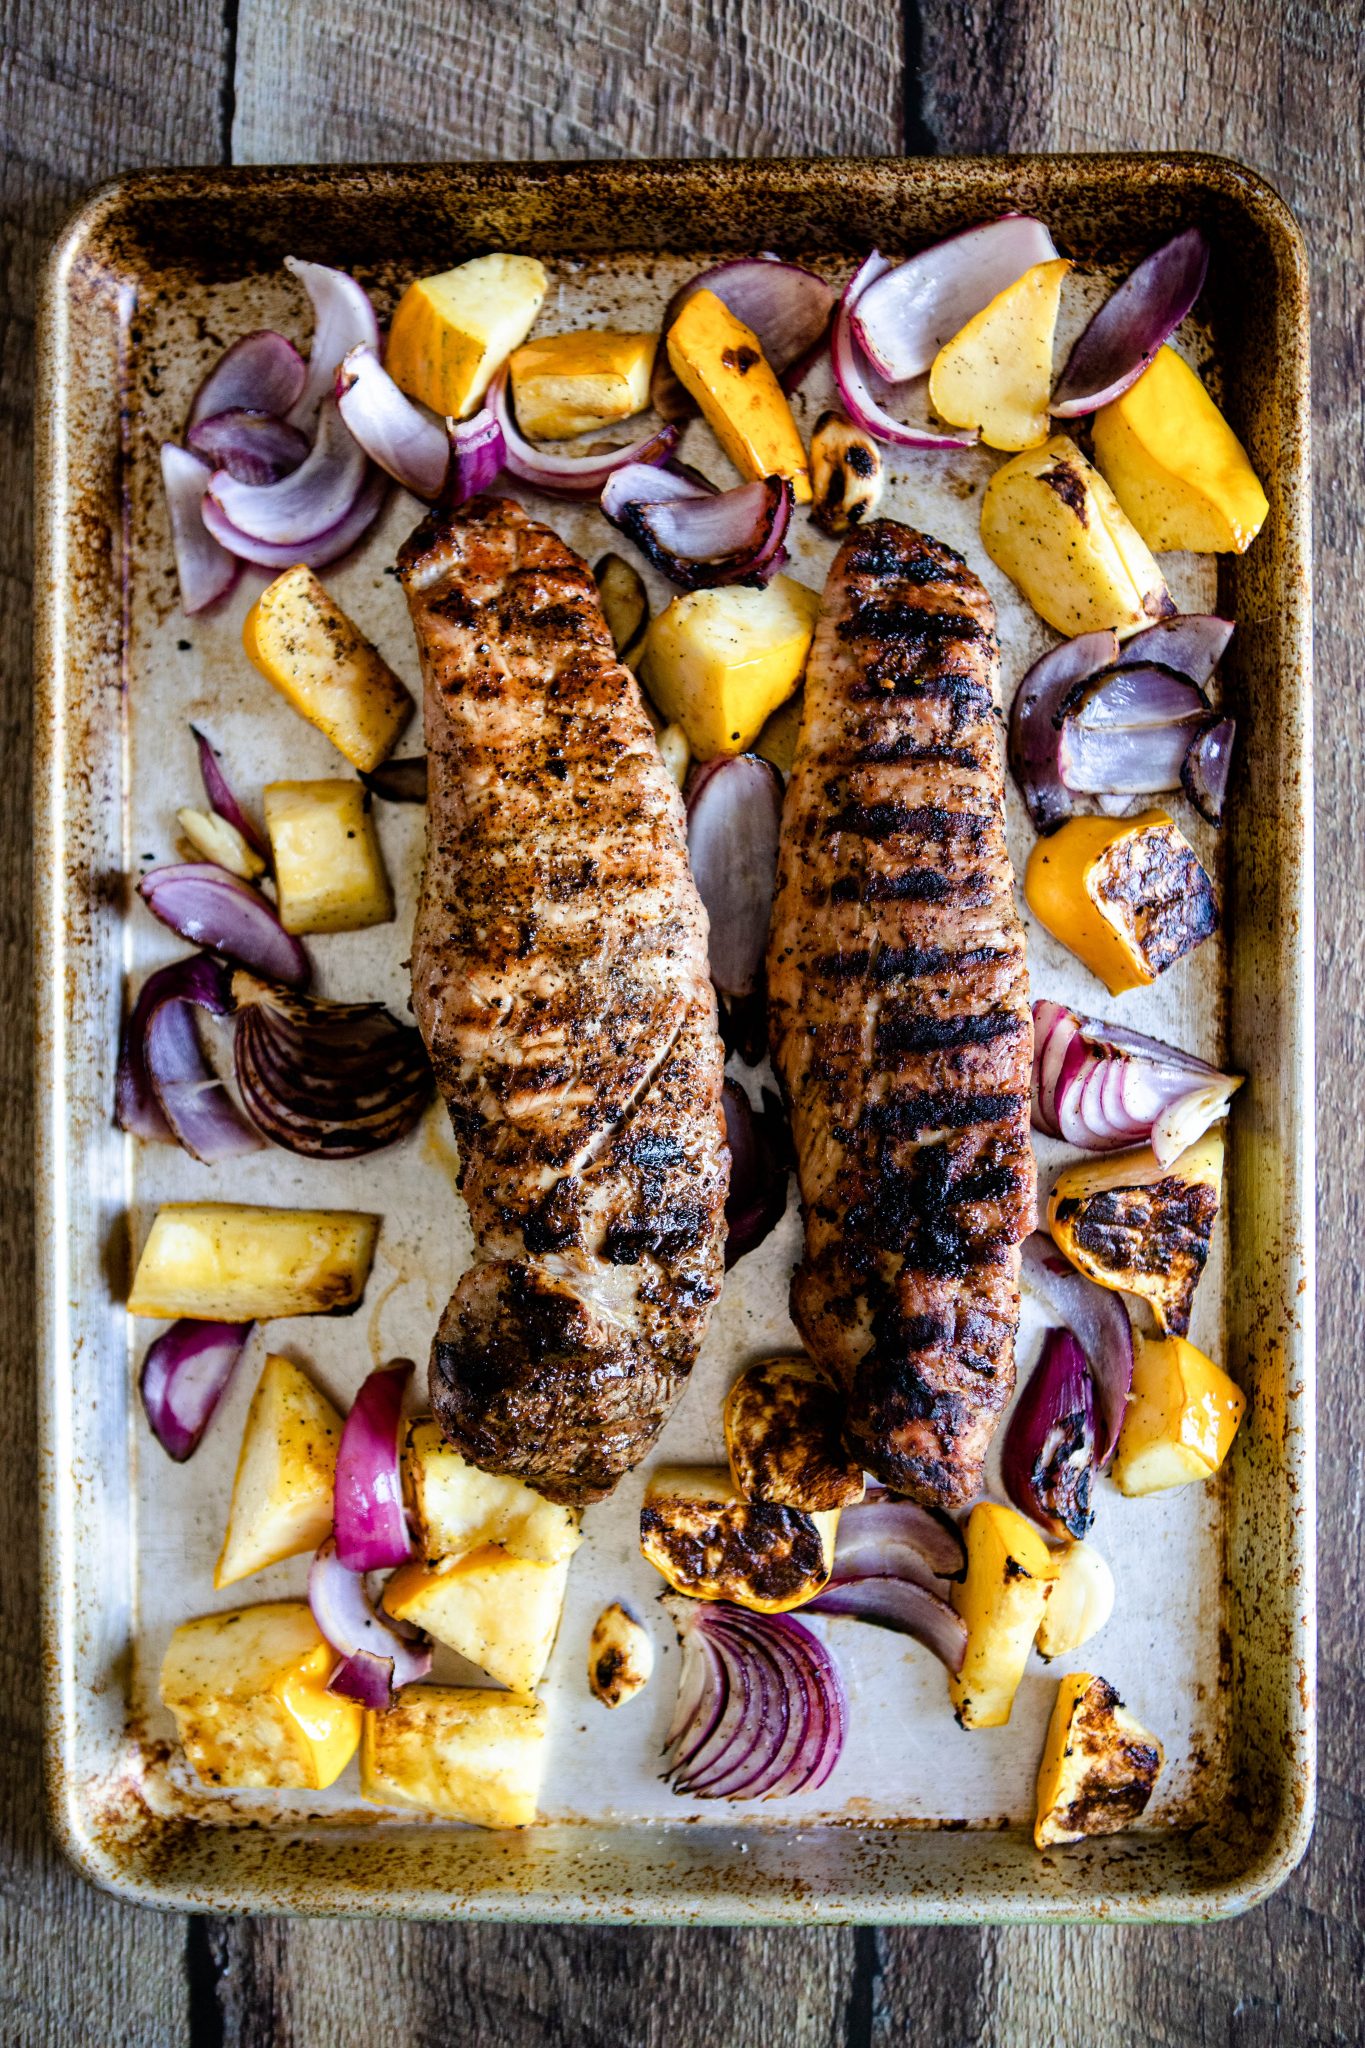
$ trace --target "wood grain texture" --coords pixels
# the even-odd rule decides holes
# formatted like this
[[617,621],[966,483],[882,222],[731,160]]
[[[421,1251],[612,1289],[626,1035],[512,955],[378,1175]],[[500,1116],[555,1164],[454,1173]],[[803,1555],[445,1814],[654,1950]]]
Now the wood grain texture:
[[[1362,1483],[1354,1429],[1329,1426],[1359,1411],[1353,1312],[1362,1296],[1362,1019],[1365,761],[1350,642],[1365,572],[1365,329],[1362,316],[1365,0],[1201,0],[1182,8],[1131,10],[1109,0],[908,0],[769,0],[565,0],[457,0],[379,9],[360,0],[246,1],[131,0],[119,9],[0,0],[0,222],[7,298],[0,312],[0,426],[7,458],[0,524],[5,739],[12,793],[0,817],[0,1096],[6,1147],[0,1249],[10,1275],[0,1373],[10,1452],[0,1528],[0,2038],[8,2043],[350,2047],[352,2043],[629,2044],[750,2048],[750,2044],[1135,2044],[1342,2042],[1360,2039],[1362,1770],[1351,1705],[1362,1658]],[[895,150],[902,142],[945,150],[1206,147],[1243,157],[1274,180],[1305,222],[1316,279],[1320,1069],[1343,1078],[1320,1104],[1322,1471],[1322,1783],[1316,1839],[1303,1869],[1269,1905],[1227,1928],[660,1933],[194,1921],[144,1914],[99,1897],[67,1872],[42,1833],[35,1706],[27,1010],[27,804],[17,783],[28,753],[28,424],[34,278],[41,249],[70,200],[95,179],[140,161],[274,160]]]

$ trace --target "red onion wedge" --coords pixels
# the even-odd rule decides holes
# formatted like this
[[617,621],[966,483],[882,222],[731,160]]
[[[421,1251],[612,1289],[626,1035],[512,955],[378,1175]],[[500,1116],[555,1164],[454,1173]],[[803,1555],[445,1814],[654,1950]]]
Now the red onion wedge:
[[237,482],[225,469],[213,474],[208,497],[235,531],[250,542],[274,548],[284,546],[302,551],[295,558],[303,561],[310,546],[332,532],[352,512],[363,495],[368,478],[368,455],[343,424],[335,400],[328,398],[319,410],[316,438],[308,456],[298,469],[271,485],[257,486]]
[[1133,1367],[1132,1325],[1120,1293],[1097,1285],[1072,1267],[1047,1233],[1039,1231],[1024,1240],[1022,1270],[1024,1284],[1043,1297],[1080,1344],[1094,1385],[1095,1427],[1095,1470],[1103,1472],[1112,1459],[1131,1386]]
[[842,403],[852,423],[876,439],[899,446],[946,449],[973,446],[978,438],[975,430],[958,432],[924,423],[915,426],[898,420],[887,411],[883,402],[884,391],[873,373],[861,363],[852,318],[865,292],[891,268],[888,260],[873,252],[857,270],[847,286],[836,313],[831,338],[832,367]]
[[160,459],[182,607],[188,616],[197,615],[224,597],[236,585],[241,563],[209,531],[204,518],[205,495],[213,473],[204,462],[169,441],[161,446]]
[[318,569],[347,555],[373,524],[387,494],[389,480],[381,470],[372,467],[355,501],[334,526],[306,541],[273,543],[256,539],[235,526],[211,495],[204,497],[203,520],[210,533],[242,560],[268,569],[281,570],[301,562]]
[[860,1619],[909,1635],[937,1656],[951,1673],[960,1672],[965,1653],[966,1626],[945,1597],[946,1581],[965,1575],[966,1547],[954,1522],[916,1504],[879,1493],[842,1512],[830,1582],[808,1606],[810,1610]]
[[1083,685],[1069,698],[1059,735],[1058,769],[1066,789],[1079,794],[1150,795],[1179,788],[1185,756],[1208,722],[1208,702],[1199,686],[1167,669],[1149,664],[1116,670]]
[[203,732],[191,724],[190,730],[197,747],[200,771],[206,797],[212,810],[227,823],[234,827],[248,844],[262,859],[269,860],[269,848],[267,840],[236,798],[211,744]]
[[1037,831],[1049,833],[1071,815],[1074,807],[1061,777],[1061,727],[1066,705],[1077,686],[1111,665],[1119,652],[1116,635],[1108,629],[1081,636],[1050,649],[1028,670],[1018,686],[1010,711],[1008,734],[1009,766]]
[[790,523],[794,502],[793,487],[786,478],[774,476],[721,493],[677,492],[669,501],[626,503],[614,521],[655,567],[686,591],[734,583],[760,585],[771,580],[786,558],[782,544]]
[[284,931],[272,904],[248,884],[211,863],[188,863],[151,870],[138,885],[138,892],[154,915],[185,939],[213,951],[267,979],[296,989],[307,985],[311,966],[301,941]]
[[300,430],[270,414],[236,409],[209,416],[190,428],[186,437],[190,450],[217,470],[225,470],[234,480],[252,486],[271,485],[298,469],[309,453],[309,440]]
[[491,488],[505,466],[506,452],[502,430],[495,416],[486,405],[466,421],[447,420],[450,439],[450,464],[445,497],[457,508]]
[[698,274],[674,294],[666,309],[651,382],[651,403],[665,421],[684,421],[699,410],[674,372],[668,358],[666,336],[683,307],[699,290],[711,290],[756,336],[765,357],[787,392],[795,390],[819,352],[828,330],[835,297],[834,289],[813,272],[770,256],[728,261]]
[[289,409],[290,423],[310,429],[322,402],[331,396],[340,363],[354,348],[369,347],[378,356],[382,347],[378,321],[368,295],[353,277],[337,269],[288,256],[284,266],[307,291],[314,313],[314,328],[305,380],[298,396]]
[[261,1139],[239,1116],[223,1086],[207,1065],[192,1016],[196,1006],[221,1017],[231,1011],[231,995],[223,964],[206,956],[193,956],[155,971],[145,982],[128,1021],[120,1051],[116,1080],[116,1117],[122,1129],[151,1141],[174,1141],[204,1164],[214,1164],[260,1148]]
[[313,1617],[324,1637],[343,1660],[329,1681],[328,1690],[358,1700],[370,1710],[383,1712],[394,1704],[394,1691],[428,1676],[432,1662],[431,1647],[410,1642],[379,1614],[369,1596],[364,1573],[345,1567],[339,1558],[335,1539],[329,1536],[316,1552],[309,1571],[308,1596]]
[[450,436],[444,424],[411,402],[382,367],[374,347],[362,346],[348,352],[337,371],[335,396],[342,421],[366,454],[402,486],[421,499],[435,501],[445,488],[451,457]]
[[236,1009],[235,1072],[243,1103],[255,1126],[278,1145],[303,1157],[336,1159],[364,1156],[398,1141],[415,1127],[432,1093],[433,1079],[418,1030],[397,1022],[381,1004],[342,1004],[272,987],[241,970],[233,976],[232,993]]
[[784,788],[779,772],[761,756],[747,754],[708,761],[690,779],[686,800],[689,863],[710,922],[709,961],[713,983],[725,995],[742,996],[754,991],[762,964],[774,890]]
[[807,1606],[807,1611],[846,1616],[903,1633],[930,1650],[953,1676],[961,1673],[968,1635],[964,1621],[944,1599],[906,1577],[872,1575],[835,1586],[831,1584]]
[[612,473],[629,463],[658,464],[673,452],[678,440],[678,427],[666,424],[630,446],[604,453],[577,456],[553,453],[526,440],[515,423],[506,368],[498,372],[488,389],[487,404],[502,434],[505,466],[511,475],[549,494],[573,498],[599,496]]
[[669,1596],[664,1602],[677,1630],[683,1654],[678,1703],[664,1746],[670,1757],[665,1773],[676,1793],[701,1798],[749,1799],[786,1797],[816,1790],[828,1779],[842,1751],[847,1723],[847,1700],[836,1662],[819,1637],[789,1614],[767,1615],[730,1606]]
[[768,1047],[766,977],[761,971],[752,994],[739,997],[718,996],[718,1019],[721,1038],[727,1057],[734,1053],[749,1067],[756,1067],[767,1057]]
[[427,801],[429,777],[427,756],[393,758],[371,771],[362,771],[360,778],[372,795],[386,802],[423,804]]
[[1124,644],[1113,666],[1121,669],[1154,663],[1185,677],[1202,688],[1207,686],[1234,632],[1234,622],[1216,615],[1177,614],[1135,634]]
[[1051,1329],[1046,1334],[1040,1359],[1018,1393],[1010,1413],[1002,1445],[1002,1477],[1006,1493],[1017,1508],[1057,1538],[1084,1539],[1094,1520],[1093,1488],[1096,1471],[1096,1426],[1094,1384],[1081,1346],[1070,1329]]
[[1115,1150],[1149,1142],[1161,1166],[1168,1166],[1225,1112],[1242,1080],[1157,1040],[1097,1018],[1080,1015],[1052,1002],[1034,1003],[1035,1047],[1033,1074],[1033,1121],[1036,1128],[1088,1151]]
[[1191,803],[1209,823],[1216,825],[1222,823],[1236,729],[1234,719],[1224,718],[1205,725],[1193,741],[1184,759],[1181,770],[1181,784]]
[[1055,417],[1072,418],[1093,413],[1131,387],[1190,311],[1203,288],[1209,261],[1209,244],[1201,229],[1195,226],[1172,238],[1148,255],[1103,303],[1075,343],[1052,398],[1050,410]]
[[669,460],[659,465],[627,464],[612,473],[601,493],[601,510],[611,522],[619,526],[633,506],[643,503],[654,505],[718,496],[717,488],[689,466]]
[[399,1449],[403,1394],[414,1368],[411,1360],[399,1360],[368,1375],[345,1422],[338,1450],[334,1483],[334,1530],[337,1558],[348,1569],[359,1574],[396,1566],[410,1558],[412,1546],[403,1502]]
[[746,1091],[734,1079],[724,1081],[723,1106],[732,1165],[725,1209],[727,1228],[725,1262],[727,1270],[766,1239],[785,1214],[792,1157],[789,1123],[783,1103],[771,1089],[762,1090],[762,1108],[755,1113]]
[[259,330],[240,338],[227,349],[201,383],[192,401],[186,431],[211,416],[240,411],[283,417],[289,413],[302,395],[308,370],[298,350],[286,337],[272,330]]
[[232,1376],[253,1327],[251,1322],[231,1323],[178,1320],[152,1343],[145,1357],[138,1388],[150,1428],[166,1453],[179,1464],[189,1459],[200,1443]]
[[1046,226],[1030,216],[1012,214],[965,231],[918,252],[894,268],[888,266],[859,299],[852,317],[858,342],[880,376],[897,384],[927,372],[940,349],[996,297],[1034,265],[1056,259],[1057,251]]

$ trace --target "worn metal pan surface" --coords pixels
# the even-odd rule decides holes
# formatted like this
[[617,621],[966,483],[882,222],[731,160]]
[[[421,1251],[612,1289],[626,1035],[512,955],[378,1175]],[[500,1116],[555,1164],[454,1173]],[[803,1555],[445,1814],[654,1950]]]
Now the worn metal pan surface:
[[[1276,194],[1236,164],[1194,157],[216,170],[142,174],[99,192],[66,228],[49,267],[40,334],[37,906],[45,1684],[50,1811],[69,1854],[99,1883],[149,1902],[208,1909],[586,1920],[765,1922],[1217,1917],[1263,1897],[1303,1853],[1313,1804],[1313,1129],[1307,295],[1301,240]],[[542,1824],[520,1835],[487,1834],[364,1806],[351,1777],[317,1798],[211,1794],[188,1775],[156,1699],[156,1671],[169,1628],[188,1614],[303,1589],[298,1561],[215,1597],[210,1576],[261,1335],[194,1464],[173,1468],[147,1436],[134,1393],[141,1344],[122,1308],[131,1259],[157,1201],[194,1194],[380,1208],[380,1257],[360,1316],[274,1329],[344,1399],[377,1355],[420,1354],[469,1244],[440,1115],[365,1169],[263,1155],[224,1180],[165,1148],[129,1146],[109,1113],[118,1022],[129,983],[175,947],[131,894],[141,867],[172,857],[174,807],[195,798],[189,718],[205,723],[249,791],[275,773],[334,774],[335,756],[247,667],[239,646],[245,588],[216,619],[179,618],[157,480],[157,442],[178,433],[196,377],[233,335],[266,324],[306,337],[306,310],[279,264],[288,252],[355,269],[387,307],[396,282],[496,246],[544,259],[563,324],[651,325],[675,283],[718,254],[773,248],[814,261],[836,280],[871,243],[896,252],[1012,207],[1040,213],[1098,291],[1163,233],[1199,220],[1215,246],[1209,289],[1186,336],[1268,483],[1272,515],[1245,558],[1165,558],[1178,599],[1237,617],[1225,685],[1244,734],[1239,797],[1224,833],[1196,835],[1224,893],[1225,939],[1123,1006],[1124,1017],[1249,1074],[1231,1122],[1227,1198],[1194,1334],[1225,1360],[1251,1399],[1229,1468],[1215,1486],[1129,1504],[1106,1488],[1096,1533],[1119,1578],[1119,1606],[1090,1656],[1166,1742],[1171,1764],[1142,1831],[1040,1858],[1028,1834],[1032,1781],[1056,1672],[1030,1671],[1007,1729],[966,1735],[951,1722],[937,1665],[898,1637],[833,1621],[853,1703],[851,1746],[818,1803],[727,1809],[678,1800],[656,1778],[677,1656],[633,1539],[641,1474],[589,1518],[548,1687],[555,1728]],[[661,1447],[670,1459],[715,1453],[721,1393],[741,1359],[789,1343],[785,1285],[798,1233],[794,1206],[777,1234],[733,1272],[702,1361]],[[976,506],[991,458],[970,454],[894,463],[888,508],[965,550],[998,599],[1007,692],[1047,636],[979,549]],[[403,1000],[407,930],[420,856],[421,812],[385,810],[380,829],[401,902],[397,926],[318,943],[323,991]],[[649,1692],[608,1722],[582,1687],[584,1643],[596,1607],[625,1593],[650,1612],[662,1665]],[[397,493],[375,537],[327,579],[410,681],[416,666],[389,562],[416,509]],[[1033,989],[1096,1008],[1098,986],[1031,924]],[[542,504],[569,540],[596,553],[607,543],[589,513]],[[818,584],[828,544],[803,530],[792,573]],[[826,395],[818,367],[800,398],[807,427]],[[1010,818],[1016,861],[1030,843],[1026,820]]]

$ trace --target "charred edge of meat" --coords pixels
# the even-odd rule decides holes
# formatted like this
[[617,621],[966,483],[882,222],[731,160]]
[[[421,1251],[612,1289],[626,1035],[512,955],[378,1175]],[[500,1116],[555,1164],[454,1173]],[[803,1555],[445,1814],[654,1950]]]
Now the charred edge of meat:
[[898,980],[964,972],[973,967],[1003,961],[1010,956],[999,949],[987,946],[955,951],[941,947],[885,946],[874,953],[868,949],[823,954],[815,963],[815,972],[836,981],[871,980],[874,985],[885,985]]
[[925,743],[903,734],[892,738],[868,740],[848,764],[850,768],[904,765],[938,765],[955,767],[974,773],[984,772],[989,764],[972,748],[939,742]]
[[978,1185],[970,1173],[957,1177],[952,1149],[947,1143],[921,1146],[905,1169],[883,1162],[866,1200],[849,1205],[845,1226],[850,1239],[868,1241],[883,1251],[900,1255],[906,1269],[937,1278],[962,1278],[976,1265],[998,1265],[1010,1248],[997,1231],[977,1232],[965,1225],[956,1212],[986,1198],[980,1187],[998,1185],[998,1168]]
[[827,835],[846,834],[879,843],[893,837],[908,836],[933,840],[966,839],[975,846],[986,833],[1001,826],[997,814],[950,810],[942,806],[930,804],[908,806],[895,801],[863,802],[849,801],[832,814],[825,828]]
[[965,559],[948,545],[917,533],[896,522],[883,519],[870,523],[841,557],[840,566],[847,575],[892,578],[917,583],[960,581],[966,568]]
[[993,1043],[1002,1038],[1014,1036],[1026,1029],[1026,1018],[1016,1010],[983,1015],[940,1018],[917,1012],[883,1014],[875,1033],[875,1051],[882,1055],[954,1050],[967,1046]]
[[1019,1116],[1027,1105],[1028,1096],[1014,1092],[963,1094],[955,1090],[915,1091],[865,1105],[859,1121],[859,1129],[894,1136],[917,1136],[924,1132],[939,1129],[962,1128],[1004,1121]]

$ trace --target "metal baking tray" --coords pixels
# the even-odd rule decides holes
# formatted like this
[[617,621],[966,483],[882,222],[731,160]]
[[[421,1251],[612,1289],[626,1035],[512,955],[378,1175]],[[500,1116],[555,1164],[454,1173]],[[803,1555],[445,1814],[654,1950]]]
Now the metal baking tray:
[[[129,1897],[181,1908],[596,1921],[765,1923],[1210,1918],[1245,1909],[1293,1869],[1311,1830],[1314,1767],[1313,1126],[1307,291],[1300,235],[1274,192],[1235,163],[1190,156],[179,171],[136,175],[94,195],[63,233],[49,265],[40,331],[37,891],[41,1452],[47,1772],[52,1821],[69,1854],[91,1878]],[[965,1734],[953,1725],[938,1665],[900,1637],[832,1621],[853,1704],[850,1747],[818,1800],[732,1808],[676,1799],[656,1777],[677,1654],[633,1538],[641,1474],[589,1516],[548,1686],[554,1729],[543,1822],[522,1834],[486,1833],[363,1805],[352,1775],[318,1796],[210,1793],[187,1771],[155,1695],[167,1632],[188,1614],[303,1590],[300,1560],[215,1597],[210,1574],[262,1333],[192,1467],[172,1467],[146,1435],[134,1387],[147,1332],[123,1313],[130,1262],[157,1201],[194,1194],[356,1205],[384,1212],[380,1256],[360,1315],[274,1328],[345,1399],[376,1356],[425,1353],[436,1316],[470,1244],[441,1114],[364,1169],[263,1154],[227,1171],[125,1140],[111,1124],[112,1060],[129,982],[176,948],[131,895],[138,871],[173,854],[173,809],[196,788],[187,720],[204,722],[248,792],[274,772],[335,773],[334,755],[247,667],[238,639],[246,589],[215,619],[179,617],[155,461],[201,371],[233,335],[266,323],[306,334],[305,310],[279,263],[290,251],[356,270],[386,307],[400,279],[496,246],[536,253],[555,279],[545,316],[650,325],[674,283],[714,256],[776,247],[841,277],[869,244],[898,251],[1013,207],[1041,213],[1097,292],[1161,234],[1199,220],[1216,250],[1199,320],[1181,336],[1210,374],[1270,491],[1271,518],[1244,559],[1164,562],[1185,607],[1218,605],[1238,619],[1224,686],[1243,734],[1236,800],[1224,833],[1197,836],[1223,892],[1226,937],[1123,1005],[1123,1016],[1250,1074],[1231,1121],[1226,1203],[1194,1333],[1246,1387],[1251,1405],[1228,1468],[1215,1485],[1130,1504],[1106,1487],[1095,1532],[1119,1579],[1119,1607],[1090,1658],[1166,1741],[1170,1765],[1142,1830],[1039,1857],[1029,1835],[1032,1781],[1056,1674],[1034,1661],[1006,1730]],[[720,1392],[741,1360],[787,1342],[786,1278],[799,1239],[794,1199],[782,1228],[732,1274],[695,1378],[662,1443],[671,1458],[716,1450]],[[1006,694],[1049,637],[981,553],[978,494],[994,458],[975,453],[894,461],[888,509],[963,548],[1000,606]],[[322,989],[401,1003],[422,816],[390,807],[379,824],[401,902],[398,925],[316,943]],[[581,1680],[587,1628],[601,1600],[625,1594],[652,1613],[661,1669],[644,1697],[607,1722]],[[388,562],[417,510],[397,493],[376,536],[326,579],[411,681],[416,659]],[[1030,921],[1034,991],[1104,1009],[1097,986]],[[607,543],[591,513],[543,504],[566,537],[594,553]],[[829,548],[801,521],[793,573],[818,584]],[[810,417],[825,399],[818,368],[800,399]],[[1011,814],[1016,862],[1030,834]]]

